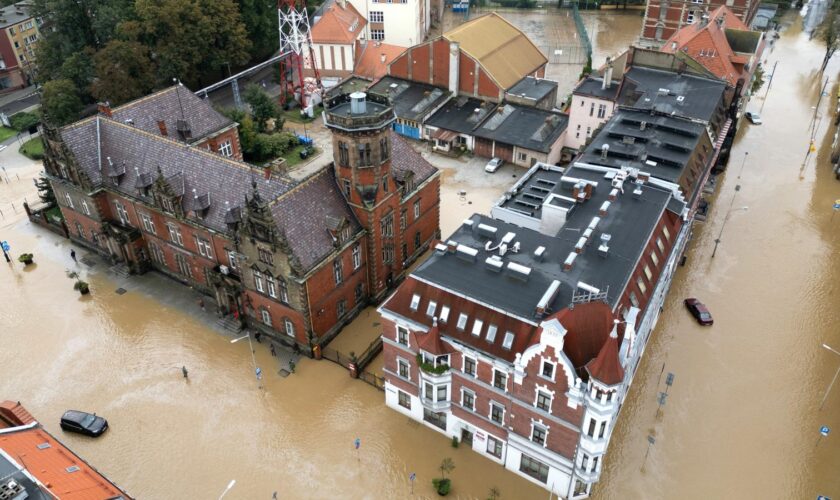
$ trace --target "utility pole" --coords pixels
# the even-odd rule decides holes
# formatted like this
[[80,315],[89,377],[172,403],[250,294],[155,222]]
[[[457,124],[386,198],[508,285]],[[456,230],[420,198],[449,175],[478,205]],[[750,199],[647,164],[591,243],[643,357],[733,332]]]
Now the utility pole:
[[818,97],[818,100],[814,109],[814,113],[811,124],[811,130],[816,126],[817,115],[821,101],[828,83],[828,78],[827,76]]
[[742,207],[735,209],[732,208],[738,191],[740,191],[740,185],[735,185],[735,191],[736,191],[731,200],[730,205],[725,217],[718,236],[715,240],[715,245],[711,257],[714,258],[724,230],[732,212],[736,210],[745,210],[749,207]]
[[778,64],[778,59],[774,64],[768,83],[768,86],[765,93],[765,100],[769,93],[770,87],[772,84],[773,78],[775,74],[776,68]]

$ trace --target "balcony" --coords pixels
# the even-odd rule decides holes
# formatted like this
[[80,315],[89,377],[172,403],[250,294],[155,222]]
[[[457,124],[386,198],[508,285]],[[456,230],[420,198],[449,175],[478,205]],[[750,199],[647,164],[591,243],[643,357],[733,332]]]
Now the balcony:
[[353,103],[350,94],[343,94],[336,96],[325,102],[325,113],[323,114],[326,125],[331,128],[335,128],[347,131],[357,131],[384,128],[396,119],[393,108],[387,98],[376,94],[363,94],[360,99],[353,94]]

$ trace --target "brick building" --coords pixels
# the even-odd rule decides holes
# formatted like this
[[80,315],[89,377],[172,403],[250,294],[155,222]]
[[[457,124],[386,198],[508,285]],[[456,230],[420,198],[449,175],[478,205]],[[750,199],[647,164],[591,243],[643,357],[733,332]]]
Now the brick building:
[[435,252],[378,308],[382,316],[386,405],[448,436],[455,436],[475,451],[565,498],[585,498],[599,477],[611,433],[687,239],[686,206],[678,192],[648,182],[649,178],[627,168],[576,166],[566,169],[538,163],[495,204],[490,216],[474,215],[444,242],[436,243]]
[[708,17],[708,12],[724,5],[746,26],[750,25],[756,13],[761,2],[753,0],[711,0],[707,2],[692,0],[647,0],[642,30],[639,43],[644,46],[658,48],[679,30],[684,27],[702,21],[704,14]]
[[68,448],[42,426],[19,402],[3,401],[0,405],[0,498],[10,500],[39,499],[95,499],[128,500],[132,498],[95,468]]
[[[181,87],[157,93],[113,110],[103,105],[98,115],[59,129],[44,128],[45,168],[74,241],[110,258],[113,263],[128,272],[159,271],[214,297],[220,313],[232,324],[243,323],[306,349],[329,340],[369,301],[377,299],[402,278],[403,271],[438,235],[438,172],[400,138],[384,129],[364,128],[346,134],[355,141],[352,176],[343,171],[344,159],[336,150],[336,167],[325,168],[300,181],[241,161],[236,124],[223,118],[207,103]],[[355,168],[358,160],[367,162],[359,170],[376,172],[375,185],[369,186]],[[358,209],[372,193],[379,198],[377,207]],[[383,103],[380,114],[385,120],[392,107]],[[382,227],[389,231],[385,240],[379,235]]]

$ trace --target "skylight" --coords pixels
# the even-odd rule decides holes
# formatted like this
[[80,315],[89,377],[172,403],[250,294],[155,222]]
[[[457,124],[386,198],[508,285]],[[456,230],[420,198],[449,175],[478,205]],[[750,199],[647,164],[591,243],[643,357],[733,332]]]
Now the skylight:
[[463,313],[461,313],[458,318],[457,325],[456,325],[459,330],[464,330],[467,322],[468,318],[467,314]]
[[426,315],[430,317],[434,317],[436,312],[437,306],[436,302],[434,301],[430,301],[427,307],[426,314]]
[[497,331],[497,326],[494,324],[490,324],[488,327],[487,331],[486,340],[491,343],[494,342]]
[[449,314],[450,310],[449,306],[444,305],[441,309],[440,320],[441,322],[445,323],[448,319]]
[[417,311],[419,306],[420,298],[419,294],[413,294],[412,299],[410,305],[410,309],[413,311]]
[[514,340],[514,333],[510,331],[507,331],[504,338],[502,347],[505,349],[509,350],[511,348],[513,340]]
[[472,335],[476,336],[480,336],[481,330],[483,326],[483,322],[480,320],[476,319],[474,322],[472,329]]

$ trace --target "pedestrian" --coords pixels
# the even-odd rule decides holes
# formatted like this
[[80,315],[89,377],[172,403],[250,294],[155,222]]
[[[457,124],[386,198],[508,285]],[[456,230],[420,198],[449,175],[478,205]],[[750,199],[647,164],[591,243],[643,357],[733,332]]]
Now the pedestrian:
[[76,262],[77,262],[76,253],[74,249],[71,249],[70,255],[73,261]]
[[270,350],[272,357],[276,357],[277,355],[274,343],[273,342],[270,346]]
[[185,366],[182,366],[181,370],[184,378],[187,379],[188,377],[188,371]]
[[254,336],[256,341],[259,343],[261,343],[261,334],[260,332],[256,332]]

